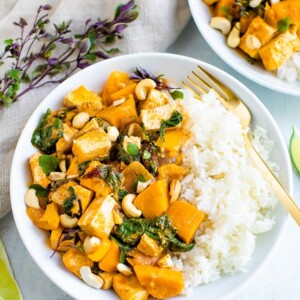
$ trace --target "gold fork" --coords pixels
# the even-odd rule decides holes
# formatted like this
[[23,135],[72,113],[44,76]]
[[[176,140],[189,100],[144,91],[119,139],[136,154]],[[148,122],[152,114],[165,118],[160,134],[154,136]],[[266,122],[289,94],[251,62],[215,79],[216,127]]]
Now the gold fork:
[[[225,107],[239,118],[243,128],[248,128],[251,122],[251,113],[245,104],[236,96],[232,90],[227,87],[208,72],[199,65],[197,72],[193,71],[191,76],[187,76],[189,84],[183,82],[184,86],[192,90],[198,97],[209,92],[211,88],[218,94],[218,98]],[[249,134],[244,134],[246,148],[250,157],[263,176],[269,183],[274,192],[290,214],[300,227],[300,209],[276,177],[269,168],[264,160],[260,156],[252,144]]]

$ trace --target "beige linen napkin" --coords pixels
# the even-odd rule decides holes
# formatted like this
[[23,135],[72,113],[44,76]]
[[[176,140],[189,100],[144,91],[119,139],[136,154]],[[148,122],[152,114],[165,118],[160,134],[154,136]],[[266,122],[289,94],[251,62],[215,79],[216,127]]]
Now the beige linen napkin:
[[[139,17],[134,23],[130,24],[128,29],[124,33],[125,38],[120,41],[116,46],[120,48],[122,54],[138,52],[150,52],[164,51],[176,38],[186,24],[190,16],[187,0],[136,0],[136,4],[138,5]],[[42,4],[50,4],[53,8],[49,13],[52,22],[59,23],[64,20],[73,20],[73,30],[80,33],[80,28],[87,18],[91,18],[95,20],[99,17],[102,19],[113,16],[115,5],[121,2],[125,3],[128,0],[50,0],[46,1],[28,0],[0,0],[0,50],[2,47],[4,39],[18,36],[18,29],[12,23],[19,20],[20,16],[29,21],[35,14],[37,7]],[[31,92],[27,94],[19,101],[11,105],[11,107],[0,110],[0,218],[4,216],[10,209],[9,190],[9,184],[10,168],[14,150],[20,134],[26,122],[35,108],[40,102],[55,86],[47,86]],[[13,185],[18,189],[18,181]]]

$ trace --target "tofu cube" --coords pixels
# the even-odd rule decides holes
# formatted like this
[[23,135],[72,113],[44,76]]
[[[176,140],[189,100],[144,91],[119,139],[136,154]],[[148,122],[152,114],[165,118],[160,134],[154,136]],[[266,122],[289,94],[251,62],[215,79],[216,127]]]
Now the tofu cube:
[[176,108],[176,106],[174,103],[170,103],[153,109],[145,109],[141,110],[140,116],[143,124],[144,124],[146,130],[159,130],[161,126],[162,121],[170,119],[171,116],[173,112]]
[[43,171],[39,164],[39,158],[43,155],[39,153],[35,153],[30,157],[29,162],[31,172],[33,180],[33,183],[38,184],[44,187],[47,187],[50,182],[46,175]]
[[103,106],[102,104],[101,97],[99,96],[82,85],[75,90],[71,91],[65,98],[64,101],[64,105],[68,107],[69,106],[77,106],[79,110],[79,111],[83,111],[89,113],[90,116],[95,116],[98,112],[102,110]]
[[101,158],[105,157],[109,155],[109,151],[111,147],[111,142],[107,134],[104,130],[100,128],[101,129],[90,131],[83,135],[78,138],[74,139],[72,149],[73,154],[77,157],[79,163],[97,158]]
[[259,59],[259,55],[258,53],[259,49],[250,49],[247,44],[246,42],[248,35],[252,35],[259,39],[260,42],[262,46],[269,42],[273,37],[276,31],[277,30],[270,26],[260,17],[255,17],[252,21],[249,26],[247,31],[241,38],[240,42],[239,47],[252,58]]
[[75,157],[73,157],[73,160],[72,158],[71,163],[66,173],[68,176],[71,175],[79,175],[78,162],[77,158]]
[[139,109],[141,110],[146,109],[153,109],[157,107],[165,105],[169,103],[169,99],[167,95],[164,93],[160,91],[152,88],[148,94],[147,99],[144,101],[140,101],[139,105]]
[[151,238],[146,234],[143,234],[139,243],[137,247],[138,250],[146,255],[153,257],[155,257],[159,255],[163,250],[164,249],[160,246],[159,245],[157,241]]
[[117,204],[115,200],[110,196],[93,199],[93,201],[79,220],[78,224],[87,235],[100,237],[100,239],[103,238],[108,237],[115,223],[114,224],[113,212],[114,208]]
[[[56,190],[49,193],[49,199],[51,200],[60,206],[63,206],[64,203],[67,198],[71,195],[70,191],[70,187],[73,187],[77,198],[74,202],[71,211],[72,214],[78,214],[80,211],[80,206],[81,206],[83,212],[86,210],[92,199],[94,193],[91,191],[83,187],[72,181],[70,181],[58,187]],[[80,205],[79,205],[78,199],[80,199]]]
[[69,124],[65,123],[63,123],[64,130],[64,134],[63,137],[60,138],[56,144],[56,152],[66,152],[71,150],[72,144],[68,142],[72,139],[72,138],[78,131],[79,130],[73,127]]
[[259,54],[266,69],[271,71],[276,70],[296,52],[300,50],[300,39],[297,33],[297,26],[291,25],[290,29],[285,32],[280,34],[273,39],[259,50]]

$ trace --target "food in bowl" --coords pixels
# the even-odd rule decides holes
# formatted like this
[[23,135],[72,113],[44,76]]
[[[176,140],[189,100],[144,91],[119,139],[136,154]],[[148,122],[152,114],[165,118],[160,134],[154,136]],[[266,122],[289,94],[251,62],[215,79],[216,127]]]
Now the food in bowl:
[[[54,252],[62,253],[62,261],[67,269],[92,287],[106,289],[113,288],[122,300],[137,297],[147,299],[149,295],[158,298],[166,298],[189,292],[189,288],[216,280],[223,273],[232,273],[244,270],[254,250],[256,235],[271,229],[274,222],[272,211],[276,204],[276,198],[258,170],[251,165],[244,145],[243,132],[239,120],[222,106],[213,90],[198,101],[191,92],[172,88],[169,82],[160,76],[156,77],[141,67],[133,74],[115,71],[109,77],[100,95],[81,86],[66,95],[63,108],[53,111],[47,111],[32,136],[32,143],[43,153],[33,153],[29,160],[33,181],[26,194],[27,214],[35,225],[49,232],[49,243]],[[267,160],[272,145],[261,128],[257,128],[253,132],[256,143]]]
[[210,23],[210,27],[220,30],[227,38],[227,45],[232,48],[238,48],[247,57],[250,63],[261,61],[266,70],[277,72],[278,77],[292,82],[300,79],[300,66],[299,62],[300,40],[300,4],[299,0],[274,1],[250,0],[252,1],[228,0],[202,0],[207,4],[212,5],[212,12],[213,16]]

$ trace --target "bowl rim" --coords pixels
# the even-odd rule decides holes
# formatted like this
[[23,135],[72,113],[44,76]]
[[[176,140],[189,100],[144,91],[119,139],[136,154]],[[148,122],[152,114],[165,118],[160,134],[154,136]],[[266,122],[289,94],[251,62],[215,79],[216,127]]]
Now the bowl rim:
[[[235,62],[230,59],[224,59],[224,47],[218,47],[221,45],[218,43],[213,43],[211,35],[209,30],[206,30],[207,28],[212,29],[207,25],[203,26],[204,22],[199,17],[197,13],[197,9],[198,5],[204,5],[209,6],[200,0],[188,0],[189,5],[192,17],[199,31],[206,42],[215,53],[228,65],[240,74],[254,82],[271,90],[279,92],[287,95],[296,96],[300,97],[300,81],[298,80],[292,84],[299,84],[299,90],[291,86],[286,86],[290,82],[279,79],[275,75],[274,79],[283,83],[283,86],[272,83],[261,78],[261,74],[254,72],[254,68],[250,69],[241,68],[239,63]],[[226,49],[231,50],[232,53],[236,49],[229,49],[226,45]],[[266,70],[262,68],[266,73],[272,73]],[[250,70],[252,72],[247,72]],[[222,34],[218,32],[220,35]],[[235,56],[238,57],[238,55]]]
[[[268,118],[279,139],[281,145],[285,145],[285,142],[278,125],[269,111],[253,92],[243,84],[231,75],[216,67],[200,60],[185,56],[176,54],[152,52],[146,52],[144,53],[139,53],[123,55],[96,63],[78,72],[53,89],[39,104],[31,115],[22,131],[17,144],[15,150],[11,165],[10,184],[10,197],[13,215],[16,226],[20,236],[27,250],[34,261],[46,276],[59,288],[69,295],[76,298],[76,294],[71,292],[59,279],[46,272],[45,267],[35,257],[35,253],[31,252],[30,248],[30,240],[26,237],[26,233],[23,229],[22,225],[18,218],[19,210],[15,194],[14,174],[18,171],[17,158],[18,158],[17,154],[21,151],[22,145],[22,138],[25,134],[32,118],[40,109],[44,102],[48,102],[54,95],[61,85],[66,85],[71,81],[85,73],[89,73],[93,68],[97,68],[101,64],[108,64],[113,60],[116,62],[125,60],[129,58],[143,58],[160,59],[167,58],[186,61],[192,63],[196,66],[200,64],[214,70],[220,74],[229,77],[232,82],[248,92],[259,107]],[[229,299],[236,295],[258,275],[270,259],[276,248],[277,248],[286,227],[288,214],[285,212],[282,222],[281,228],[274,241],[273,246],[266,257],[252,273],[250,277],[245,279],[245,281],[238,287],[226,295],[223,299]],[[289,159],[287,147],[283,147],[284,165],[287,165],[287,189],[292,196],[293,184],[292,169],[289,163]]]

